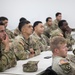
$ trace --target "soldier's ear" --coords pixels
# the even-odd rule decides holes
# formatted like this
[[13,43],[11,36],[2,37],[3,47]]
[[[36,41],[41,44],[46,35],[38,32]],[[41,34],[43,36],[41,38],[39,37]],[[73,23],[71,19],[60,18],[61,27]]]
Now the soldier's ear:
[[33,28],[35,29],[34,30],[36,31],[37,30],[37,26]]
[[54,51],[56,51],[54,52],[58,54],[59,53],[59,49],[56,48]]
[[21,30],[23,32],[25,32],[25,28],[23,26]]

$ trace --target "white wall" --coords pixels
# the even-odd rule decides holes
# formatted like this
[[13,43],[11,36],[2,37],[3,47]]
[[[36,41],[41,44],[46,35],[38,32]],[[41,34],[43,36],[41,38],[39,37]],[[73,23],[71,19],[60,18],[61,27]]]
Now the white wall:
[[19,18],[24,17],[31,21],[32,24],[35,22],[33,21],[40,20],[44,23],[45,23],[46,16],[47,17],[51,16],[53,19],[54,21],[55,17],[55,13],[59,11],[60,12],[61,12],[64,20],[65,18],[68,22],[70,26],[70,27],[74,28],[73,27],[75,28],[74,24],[75,26],[75,8],[74,10],[75,4],[75,0],[0,0],[0,16],[5,16],[9,19],[9,23],[8,28],[13,29],[17,27],[19,20]]

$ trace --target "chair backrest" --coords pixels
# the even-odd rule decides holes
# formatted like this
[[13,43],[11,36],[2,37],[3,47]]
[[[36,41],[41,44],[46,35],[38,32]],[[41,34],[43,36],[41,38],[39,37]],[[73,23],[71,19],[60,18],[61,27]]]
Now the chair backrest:
[[52,71],[52,66],[48,67],[41,75],[57,75],[57,74],[53,69]]

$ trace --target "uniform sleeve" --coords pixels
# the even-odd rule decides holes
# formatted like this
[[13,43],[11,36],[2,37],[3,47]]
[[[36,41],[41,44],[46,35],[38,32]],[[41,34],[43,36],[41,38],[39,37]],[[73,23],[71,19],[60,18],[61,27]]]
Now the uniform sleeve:
[[9,39],[14,39],[15,37],[12,31],[11,31],[7,29],[6,30],[7,35],[8,33]]
[[14,35],[17,36],[21,33],[20,32],[18,28],[17,27],[14,31]]
[[35,56],[40,54],[41,52],[40,48],[37,42],[37,40],[31,38],[32,42],[32,46],[34,51],[35,51]]
[[69,50],[73,50],[72,45],[74,45],[75,41],[72,37],[70,33],[65,33],[65,37],[67,42],[67,45]]
[[15,49],[12,50],[11,48],[8,54],[7,52],[7,54],[9,61],[10,67],[15,67],[17,63],[17,61],[15,55],[13,51]]
[[26,51],[29,51],[24,49],[24,45],[23,41],[17,40],[19,41],[14,41],[13,44],[14,48],[14,52],[16,56],[17,60],[23,60],[29,58],[29,52]]
[[34,42],[33,44],[33,48],[35,52],[35,56],[40,54],[41,51],[39,47],[38,43]]
[[0,72],[1,72],[5,71],[8,67],[7,60],[5,56],[2,56],[1,60],[0,58]]
[[58,23],[55,21],[53,21],[52,26],[53,30],[57,29],[58,27]]
[[56,36],[63,36],[63,35],[58,29],[51,32],[51,38],[55,37]]
[[44,35],[48,37],[49,39],[51,35],[50,33],[50,29],[46,28],[45,27],[44,34]]
[[15,37],[13,33],[13,32],[10,31],[11,37],[12,38],[14,39]]
[[48,46],[50,46],[50,38],[46,37],[48,36],[43,35],[43,36],[46,41]]
[[73,45],[75,42],[75,41],[72,37],[70,33],[65,33],[65,38],[66,36],[67,42],[68,44]]
[[68,53],[66,59],[70,61],[75,64],[75,55],[69,54]]
[[72,68],[69,62],[65,59],[61,59],[59,63],[60,68],[61,68],[64,75],[67,75],[72,72]]

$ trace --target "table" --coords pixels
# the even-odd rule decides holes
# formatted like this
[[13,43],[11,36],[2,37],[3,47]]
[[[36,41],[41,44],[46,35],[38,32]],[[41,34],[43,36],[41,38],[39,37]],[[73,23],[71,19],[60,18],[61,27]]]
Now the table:
[[[52,52],[50,51],[45,51],[43,52],[39,55],[35,57],[25,60],[21,60],[17,61],[17,63],[16,67],[12,68],[9,69],[4,72],[1,72],[0,75],[3,75],[1,74],[6,75],[11,75],[9,74],[14,75],[36,75],[42,72],[48,67],[52,65],[52,58],[46,59],[43,58],[47,56],[52,56]],[[38,70],[35,72],[29,72],[31,73],[27,72],[23,72],[23,67],[21,66],[29,61],[31,60],[34,61],[39,61],[38,66]],[[72,51],[68,51],[68,54],[73,54]],[[73,48],[75,46],[74,44]]]
[[[52,56],[52,52],[50,51],[45,51],[43,52],[39,55],[35,57],[25,60],[21,60],[17,61],[17,63],[16,67],[12,68],[9,69],[4,72],[1,72],[0,75],[5,74],[7,75],[11,75],[9,74],[14,75],[18,75],[16,74],[20,75],[24,75],[22,74],[27,75],[36,75],[44,71],[47,67],[51,66],[52,62],[52,58],[46,59],[43,58],[47,56]],[[31,60],[34,61],[39,61],[38,65],[38,69],[37,72],[29,72],[31,73],[27,72],[23,72],[23,70],[22,69],[24,68],[21,66],[29,61]],[[3,74],[1,74],[1,73],[2,73]]]

